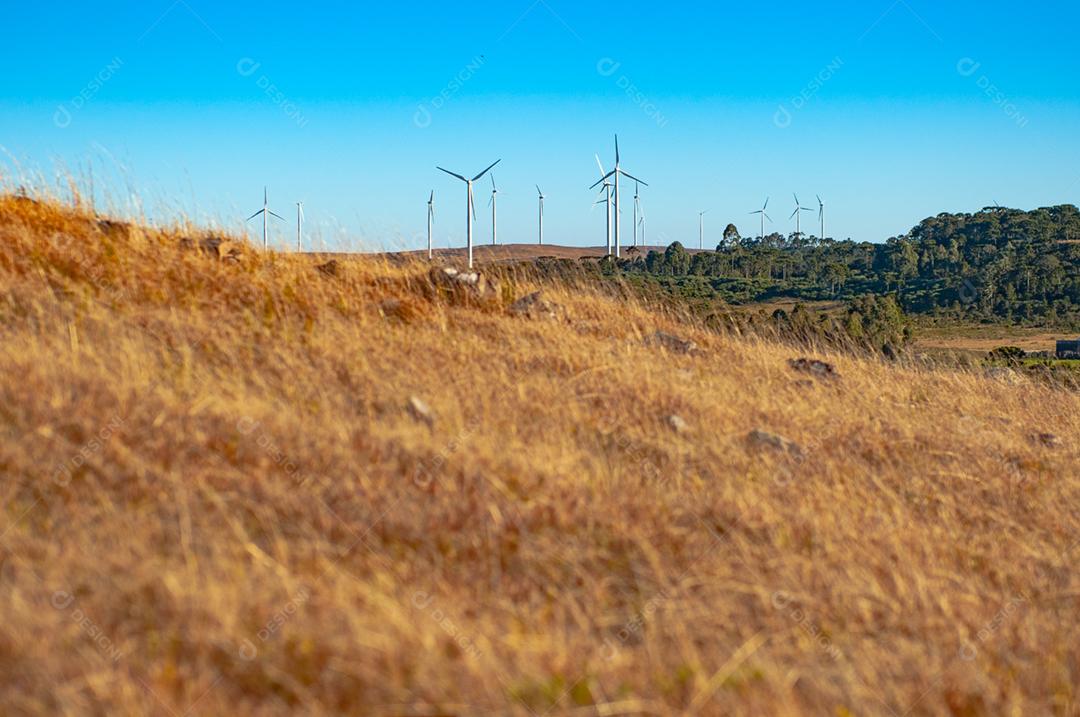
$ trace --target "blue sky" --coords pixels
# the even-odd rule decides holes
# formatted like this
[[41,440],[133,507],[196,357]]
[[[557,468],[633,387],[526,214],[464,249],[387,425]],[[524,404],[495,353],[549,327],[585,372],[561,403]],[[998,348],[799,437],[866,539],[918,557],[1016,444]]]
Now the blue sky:
[[[617,6],[554,0],[463,3],[368,4],[144,0],[137,2],[19,3],[6,8],[0,91],[0,170],[52,176],[58,166],[84,180],[92,174],[99,199],[127,211],[138,193],[143,211],[156,220],[183,213],[236,228],[261,205],[262,185],[269,184],[272,209],[290,218],[302,199],[312,234],[328,247],[364,249],[422,246],[428,192],[436,191],[438,245],[464,242],[465,187],[435,170],[436,163],[470,176],[500,157],[500,239],[506,243],[535,241],[537,182],[547,194],[545,229],[549,243],[595,245],[603,243],[604,217],[587,188],[597,177],[594,152],[610,165],[613,133],[620,133],[625,168],[651,184],[642,191],[648,243],[697,242],[697,213],[707,208],[707,243],[715,245],[724,224],[734,221],[744,234],[757,234],[757,220],[748,214],[771,195],[769,230],[792,231],[793,192],[809,206],[817,193],[828,203],[829,236],[879,242],[940,211],[972,211],[995,202],[1025,208],[1078,201],[1080,193],[1080,72],[1074,37],[1080,14],[1076,3],[880,1],[807,3],[624,3]],[[477,242],[491,238],[486,189],[478,189]],[[625,241],[630,240],[630,190],[624,194]],[[275,238],[287,242],[294,228],[280,224]]]

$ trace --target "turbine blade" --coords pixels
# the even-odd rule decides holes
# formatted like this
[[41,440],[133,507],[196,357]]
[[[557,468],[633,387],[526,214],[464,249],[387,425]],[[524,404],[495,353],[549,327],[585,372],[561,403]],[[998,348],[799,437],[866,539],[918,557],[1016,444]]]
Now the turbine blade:
[[649,186],[648,183],[635,177],[620,169],[619,173],[628,178],[640,183],[645,186]]
[[277,214],[272,211],[267,210],[269,211],[267,212],[272,216],[278,218],[279,220],[286,221],[284,218]]
[[482,172],[472,179],[475,182],[481,178],[495,166],[501,162],[501,158],[488,167]]
[[771,218],[767,213],[763,213],[765,218],[766,218],[771,224],[773,220]]
[[588,189],[592,189],[604,182],[616,173],[616,170],[612,170],[591,186]]
[[496,184],[495,186],[494,174],[491,174],[490,178],[492,183],[493,191],[497,191]]
[[798,207],[789,217],[789,219],[795,217],[796,213],[797,214],[799,210]]
[[468,182],[468,180],[463,176],[459,174],[452,172],[441,167],[436,168],[446,173],[463,181]]
[[600,175],[605,175],[606,173],[604,169],[601,161],[598,154],[596,154],[595,157],[597,163],[600,170]]
[[766,201],[763,207],[763,211],[767,209],[767,206],[770,200],[770,197],[767,197]]
[[615,134],[615,141],[616,163],[617,168],[620,162],[620,158],[618,138],[617,134]]
[[249,217],[248,217],[246,221],[251,221],[249,220],[253,219],[263,213],[264,210],[260,210]]

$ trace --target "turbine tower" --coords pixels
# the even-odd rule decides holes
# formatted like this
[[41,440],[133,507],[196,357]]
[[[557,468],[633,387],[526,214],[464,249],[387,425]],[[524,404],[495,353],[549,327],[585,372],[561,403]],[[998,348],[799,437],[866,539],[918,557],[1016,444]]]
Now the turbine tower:
[[759,238],[763,240],[764,238],[764,223],[767,218],[771,224],[771,217],[768,216],[766,211],[769,201],[768,197],[762,209],[754,212],[749,213],[752,215],[756,214],[761,216],[761,230]]
[[825,212],[824,208],[825,206],[819,195],[817,197],[819,204],[819,212],[820,230],[820,234],[819,239],[824,240],[825,238]]
[[539,245],[543,245],[543,230],[544,208],[544,200],[545,198],[541,190],[537,184],[536,186],[538,192],[539,214],[539,222],[538,226],[539,236]]
[[432,234],[432,228],[434,220],[434,193],[432,189],[427,207],[427,251],[429,260],[433,259]]
[[801,212],[806,211],[813,211],[809,208],[803,208],[796,195],[793,194],[796,202],[796,208],[793,213],[789,218],[795,217],[797,222],[796,237],[801,236]]
[[492,244],[497,246],[497,195],[498,191],[495,184],[493,172],[490,176],[492,187],[492,194],[489,200],[489,205],[492,210]]
[[704,215],[708,213],[709,210],[706,210],[699,212],[699,250],[703,250],[703,219]]
[[441,167],[436,168],[453,177],[457,178],[466,183],[467,187],[467,244],[468,266],[469,270],[473,268],[473,223],[475,215],[475,210],[473,192],[473,184],[484,176],[489,171],[501,161],[500,159],[471,179],[445,169]]
[[302,231],[304,215],[303,212],[303,202],[297,202],[297,253],[302,252]]
[[640,211],[639,182],[635,181],[634,210],[634,227],[633,246],[637,248],[638,242],[638,216]]
[[247,222],[262,214],[263,217],[263,249],[268,249],[268,217],[272,216],[282,221],[286,221],[284,218],[268,209],[268,191],[264,185],[264,203],[263,208],[248,218]]
[[642,210],[638,222],[640,229],[641,243],[643,247],[646,246],[645,231],[645,214],[642,208]]
[[619,259],[620,253],[620,214],[619,210],[620,202],[620,193],[619,188],[620,176],[624,176],[645,186],[649,186],[648,183],[633,176],[621,169],[621,162],[618,143],[618,139],[616,134],[615,139],[615,168],[607,175],[593,185],[590,189],[594,188],[610,177],[614,177],[614,227],[615,257]]
[[601,161],[597,154],[596,159],[602,179],[603,186],[601,192],[605,198],[593,204],[605,203],[606,209],[606,251],[609,257],[612,253],[612,229],[611,222],[612,218],[611,205],[611,191],[612,185],[607,181],[608,175],[606,174]]

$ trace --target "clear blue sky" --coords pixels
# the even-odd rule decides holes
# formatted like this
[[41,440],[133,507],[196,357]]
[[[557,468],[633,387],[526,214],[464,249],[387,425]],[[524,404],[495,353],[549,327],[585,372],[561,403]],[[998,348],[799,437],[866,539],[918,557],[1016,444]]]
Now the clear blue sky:
[[[145,0],[84,3],[14,3],[4,9],[0,119],[0,169],[51,172],[56,162],[83,177],[92,166],[97,190],[123,205],[130,186],[154,218],[181,211],[236,227],[261,205],[263,184],[269,184],[272,208],[289,218],[303,199],[311,230],[331,247],[371,248],[423,245],[427,193],[436,190],[438,244],[464,242],[464,186],[435,170],[436,163],[472,175],[500,157],[500,239],[510,243],[536,240],[536,182],[546,192],[546,233],[549,243],[602,244],[604,212],[591,209],[596,151],[610,165],[613,133],[620,133],[625,168],[653,185],[643,192],[649,242],[697,242],[697,212],[707,208],[707,242],[713,245],[728,220],[747,234],[757,234],[757,220],[747,215],[771,195],[769,230],[792,231],[793,191],[808,205],[819,193],[828,204],[829,236],[877,241],[904,232],[922,218],[943,211],[972,211],[995,202],[1025,208],[1080,201],[1080,57],[1075,40],[1080,4],[1065,2],[882,0],[812,3],[585,3],[566,0],[510,0],[498,3],[311,3]],[[477,241],[491,237],[486,189],[479,189]],[[625,194],[625,239],[629,240],[631,190]],[[293,229],[282,224],[276,237],[286,242]]]

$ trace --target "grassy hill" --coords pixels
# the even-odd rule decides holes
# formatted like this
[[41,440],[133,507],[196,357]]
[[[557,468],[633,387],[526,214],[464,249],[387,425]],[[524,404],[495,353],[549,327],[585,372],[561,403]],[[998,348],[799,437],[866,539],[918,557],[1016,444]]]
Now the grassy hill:
[[[0,703],[7,714],[356,714],[389,715],[721,714],[730,715],[1078,714],[1080,646],[1080,397],[1009,374],[928,370],[840,355],[813,355],[836,366],[837,376],[795,370],[791,347],[717,334],[639,303],[585,290],[547,287],[557,318],[527,318],[507,307],[536,286],[506,282],[488,298],[435,289],[423,263],[352,259],[318,270],[310,257],[265,253],[187,229],[153,230],[97,219],[84,210],[8,196],[0,201]],[[695,342],[698,350],[661,336],[659,330]]]

